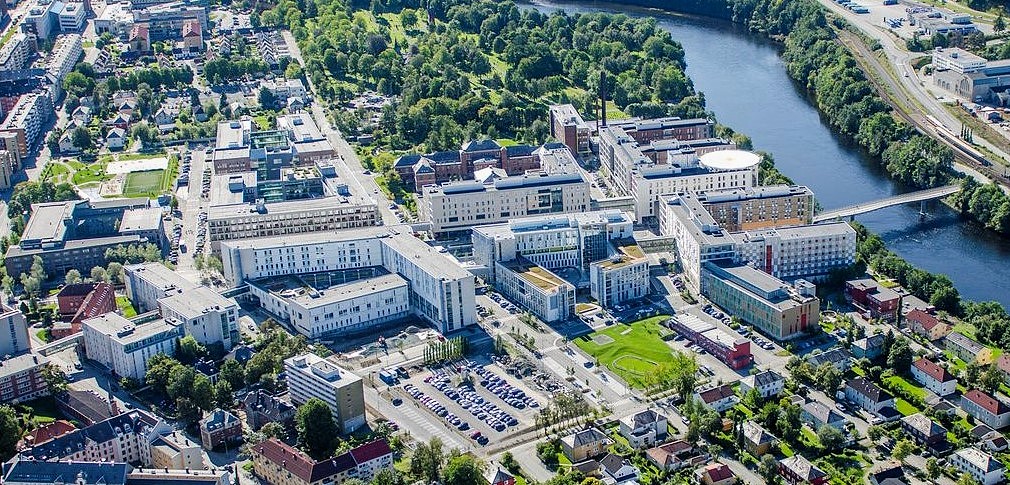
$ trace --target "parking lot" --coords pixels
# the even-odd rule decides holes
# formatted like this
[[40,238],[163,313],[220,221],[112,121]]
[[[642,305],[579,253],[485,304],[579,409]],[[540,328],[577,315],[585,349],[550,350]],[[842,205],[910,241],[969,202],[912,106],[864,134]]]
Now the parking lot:
[[[530,378],[521,379],[509,374],[496,362],[481,363],[467,362],[457,365],[440,367],[417,373],[404,381],[401,387],[404,395],[402,403],[395,397],[392,404],[400,406],[415,406],[421,410],[421,414],[428,423],[416,423],[423,426],[434,424],[462,436],[474,444],[482,446],[527,429],[535,424],[535,417],[540,408],[549,401],[544,394],[533,389]],[[556,384],[552,388],[560,389]]]

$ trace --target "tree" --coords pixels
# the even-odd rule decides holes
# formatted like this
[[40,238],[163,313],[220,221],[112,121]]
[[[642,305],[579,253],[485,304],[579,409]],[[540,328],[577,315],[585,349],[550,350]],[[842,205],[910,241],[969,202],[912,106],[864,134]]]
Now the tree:
[[144,147],[149,147],[157,140],[158,134],[157,130],[145,121],[135,124],[131,133],[133,137],[140,141]]
[[58,366],[51,364],[47,364],[43,369],[43,377],[50,392],[54,394],[58,394],[66,391],[68,381],[66,373]]
[[770,454],[766,454],[761,456],[758,468],[758,472],[767,484],[779,484],[778,463],[774,456]]
[[892,345],[887,355],[887,365],[897,373],[902,374],[908,372],[912,363],[914,356],[907,339],[898,337]]
[[1002,373],[993,363],[987,367],[978,380],[978,385],[981,389],[990,394],[994,394],[999,389],[1000,385],[1004,382]]
[[111,283],[116,284],[120,284],[124,283],[124,269],[122,264],[118,262],[110,262],[107,267],[107,274]]
[[16,450],[16,446],[22,435],[18,422],[18,414],[14,408],[8,405],[2,405],[0,408],[0,459],[6,460],[13,456]]
[[65,282],[67,285],[80,283],[82,281],[82,277],[81,272],[75,269],[72,269],[67,271],[65,278]]
[[417,479],[423,480],[428,483],[439,481],[441,476],[441,469],[445,459],[442,442],[437,437],[433,437],[428,443],[419,443],[410,460],[410,468],[411,476]]
[[149,385],[160,391],[165,392],[169,381],[169,377],[175,373],[176,367],[181,367],[181,364],[173,358],[163,353],[159,353],[149,358],[147,364],[147,370],[145,376],[145,382]]
[[999,33],[1006,29],[1006,22],[1003,15],[1003,10],[1001,8],[997,18],[994,22],[993,27],[994,32]]
[[801,411],[798,405],[788,404],[781,407],[778,418],[776,422],[776,428],[782,438],[788,442],[795,442],[799,435],[801,426]]
[[200,344],[192,335],[188,335],[179,340],[178,351],[179,360],[184,363],[192,363],[205,356],[207,352],[206,347]]
[[265,109],[276,109],[278,100],[273,92],[265,87],[264,87],[259,90],[258,97],[258,101],[261,107]]
[[71,132],[71,141],[74,147],[80,150],[89,150],[94,147],[94,142],[89,131],[83,127],[79,127]]
[[181,397],[176,400],[176,409],[179,421],[187,426],[192,424],[199,420],[201,416],[200,410],[192,400],[186,397]]
[[878,441],[886,434],[886,430],[880,426],[876,425],[871,425],[867,430],[867,435],[870,440],[874,442]]
[[234,394],[231,386],[228,381],[222,379],[214,384],[213,393],[215,406],[224,409],[231,408],[234,403]]
[[892,454],[894,458],[900,461],[904,461],[904,459],[915,452],[916,447],[915,443],[907,439],[900,439],[895,445]]
[[268,422],[258,431],[268,438],[276,438],[281,439],[286,435],[286,431],[281,423],[277,422]]
[[830,395],[833,395],[840,385],[843,377],[842,373],[833,364],[825,362],[818,366],[815,373],[815,378],[819,387]]
[[104,267],[98,266],[94,266],[91,270],[90,274],[91,280],[97,283],[108,282],[108,276],[106,271]]
[[241,365],[236,361],[228,358],[222,365],[219,371],[219,378],[224,381],[228,382],[233,390],[243,388],[245,385],[244,372]]
[[404,27],[408,28],[412,27],[417,24],[418,18],[416,10],[410,9],[405,9],[400,13],[401,18],[401,22]]
[[463,454],[450,459],[445,468],[442,484],[447,485],[479,485],[483,483],[483,476],[484,464],[472,455],[467,454]]
[[200,409],[204,411],[209,411],[215,408],[215,390],[209,379],[204,374],[196,374],[193,381],[191,391],[189,395],[195,405]]
[[845,437],[843,433],[835,427],[826,424],[817,429],[817,436],[819,441],[826,451],[831,452],[839,450],[845,444]]
[[181,365],[178,365],[171,369],[171,373],[167,379],[166,392],[171,398],[190,397],[196,377],[195,372],[192,368]]
[[942,474],[943,468],[939,465],[938,460],[934,457],[930,457],[932,458],[927,459],[925,465],[925,470],[927,475],[931,480],[935,480]]
[[333,440],[339,433],[331,411],[327,404],[318,398],[311,398],[306,403],[299,407],[296,413],[296,423],[299,439],[307,448],[311,455],[321,458],[329,455],[333,449]]

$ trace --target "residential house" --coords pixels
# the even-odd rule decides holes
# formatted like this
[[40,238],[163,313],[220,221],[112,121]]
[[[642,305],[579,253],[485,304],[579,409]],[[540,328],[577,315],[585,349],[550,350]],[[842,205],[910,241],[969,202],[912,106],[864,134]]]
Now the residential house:
[[695,399],[701,402],[703,406],[721,413],[731,408],[740,402],[731,385],[725,384],[720,386],[715,387],[705,390],[700,390],[695,392]]
[[174,125],[178,114],[176,110],[167,108],[166,106],[161,106],[155,114],[154,117],[154,122],[159,128],[164,125]]
[[645,451],[646,457],[649,461],[662,470],[673,471],[688,467],[693,467],[709,461],[709,455],[685,440],[677,440],[656,447],[650,448]]
[[111,150],[119,150],[123,149],[127,141],[127,134],[125,129],[118,127],[113,127],[108,133],[105,138],[106,147]]
[[904,316],[905,321],[909,328],[916,334],[926,338],[931,341],[936,341],[945,337],[951,332],[952,328],[949,324],[940,321],[934,316],[924,311],[918,309],[914,309]]
[[817,352],[808,354],[804,359],[815,368],[825,363],[829,363],[834,366],[843,373],[848,371],[851,366],[852,360],[852,355],[847,351],[840,347],[836,347],[823,352]]
[[997,358],[994,364],[1003,376],[1005,382],[1010,386],[1010,354],[1003,354],[998,358]]
[[987,365],[993,361],[991,350],[977,341],[973,340],[958,332],[952,332],[945,337],[946,349],[952,353],[957,358],[969,364],[974,363],[982,365]]
[[954,393],[956,389],[957,381],[955,377],[946,369],[928,359],[923,357],[913,362],[911,369],[911,373],[914,379],[921,384],[928,390],[940,396],[946,396]]
[[633,465],[629,459],[609,452],[606,456],[599,460],[600,466],[603,473],[603,483],[610,485],[619,484],[631,481],[637,480],[640,471]]
[[991,431],[979,439],[978,444],[983,450],[993,453],[1005,451],[1010,447],[1010,443],[1004,435],[997,431]]
[[137,23],[132,26],[128,40],[129,44],[129,50],[135,52],[147,52],[151,51],[151,41],[148,23]]
[[242,424],[239,418],[227,411],[220,409],[216,409],[211,412],[199,422],[201,441],[204,448],[208,450],[212,450],[221,446],[236,442],[241,440],[243,435]]
[[760,372],[756,374],[750,375],[740,380],[740,386],[739,390],[741,395],[747,395],[751,389],[756,389],[761,398],[766,399],[773,396],[777,396],[784,389],[785,380],[781,375],[773,371],[769,370]]
[[381,471],[385,469],[391,469],[393,466],[393,453],[388,442],[384,439],[380,439],[357,447],[348,452],[356,463],[356,469],[355,476],[367,484]]
[[742,430],[744,443],[744,448],[753,456],[758,457],[770,452],[771,449],[777,445],[778,439],[755,421],[744,421]]
[[927,449],[933,456],[942,456],[949,452],[950,446],[947,440],[947,429],[922,413],[917,413],[905,417],[901,419],[901,428],[907,434],[912,437],[915,442]]
[[995,429],[1000,429],[1010,425],[1010,406],[997,398],[982,391],[977,389],[972,389],[962,395],[961,404],[962,409],[977,420]]
[[855,341],[852,344],[850,350],[854,358],[859,359],[864,358],[872,360],[882,355],[885,338],[885,334],[875,334]]
[[880,469],[874,472],[871,472],[868,478],[869,485],[907,485],[908,483],[904,475],[903,469],[900,463],[890,463],[885,465]]
[[247,425],[253,430],[258,430],[268,422],[277,422],[288,428],[293,422],[296,411],[295,407],[279,398],[271,395],[264,390],[260,389],[246,395],[242,402],[246,417]]
[[648,447],[660,442],[667,437],[667,418],[653,410],[650,409],[624,417],[620,421],[620,431],[621,435],[628,439],[630,446],[637,449]]
[[779,473],[787,483],[794,485],[798,484],[823,485],[828,482],[828,475],[823,471],[818,468],[801,455],[797,454],[793,456],[785,458],[779,461]]
[[732,485],[738,482],[737,477],[727,465],[720,463],[712,463],[695,471],[695,477],[701,485]]
[[561,439],[562,448],[564,453],[573,464],[599,455],[605,452],[611,441],[606,434],[595,428],[588,428],[569,434]]
[[73,130],[67,130],[63,131],[58,140],[59,153],[62,155],[74,155],[80,153],[81,149],[74,144],[73,137]]
[[827,425],[834,427],[839,430],[844,430],[848,422],[844,416],[836,412],[830,407],[818,401],[810,401],[802,405],[801,418],[811,429],[816,430],[822,426]]
[[516,481],[515,476],[510,473],[499,465],[496,463],[488,467],[485,471],[484,477],[488,485],[515,485]]
[[894,409],[895,404],[894,397],[886,391],[881,389],[874,383],[863,377],[857,377],[846,382],[844,392],[846,399],[870,413],[886,419],[890,414],[882,411],[886,408]]
[[171,426],[149,412],[141,410],[133,410],[81,429],[74,430],[59,437],[20,451],[21,457],[40,461],[53,460],[90,461],[140,463],[150,466],[154,465],[154,448],[160,436],[172,431]]
[[966,473],[971,476],[974,480],[982,485],[995,485],[1004,481],[1005,477],[1005,466],[998,460],[988,453],[974,448],[963,448],[955,452],[950,458],[949,463],[962,472]]

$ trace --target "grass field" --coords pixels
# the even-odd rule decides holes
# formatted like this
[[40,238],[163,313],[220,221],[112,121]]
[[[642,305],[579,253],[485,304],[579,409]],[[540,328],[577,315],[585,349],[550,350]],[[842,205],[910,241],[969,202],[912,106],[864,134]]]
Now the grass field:
[[642,378],[646,375],[659,363],[672,362],[672,349],[661,338],[667,331],[659,323],[670,317],[662,315],[627,324],[618,324],[580,338],[573,341],[578,347],[592,356],[602,365],[613,371],[621,377],[630,385],[637,388],[645,388]]
[[148,170],[150,171],[134,172],[127,174],[123,189],[123,195],[146,194],[159,193],[162,189],[165,170]]

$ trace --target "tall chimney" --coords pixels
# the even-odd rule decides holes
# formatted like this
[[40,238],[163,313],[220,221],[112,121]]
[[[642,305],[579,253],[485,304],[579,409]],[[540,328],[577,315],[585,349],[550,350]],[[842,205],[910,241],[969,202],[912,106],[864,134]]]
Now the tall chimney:
[[607,119],[606,104],[607,98],[606,79],[607,79],[605,71],[601,71],[600,75],[599,90],[600,109],[601,113],[599,118],[602,122],[602,127],[607,127]]

